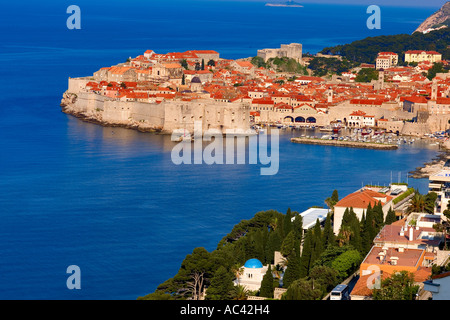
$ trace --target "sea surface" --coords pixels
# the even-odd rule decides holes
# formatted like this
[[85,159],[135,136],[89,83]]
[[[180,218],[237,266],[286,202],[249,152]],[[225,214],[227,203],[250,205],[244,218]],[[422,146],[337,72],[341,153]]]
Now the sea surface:
[[[67,88],[67,78],[90,75],[101,67],[113,65],[152,49],[159,53],[197,49],[213,49],[219,51],[222,57],[231,59],[255,56],[258,49],[294,42],[302,43],[304,52],[316,53],[324,47],[382,34],[412,33],[422,21],[439,8],[408,8],[382,7],[382,30],[366,29],[366,7],[308,4],[303,8],[268,8],[263,2],[189,1],[81,1],[3,2],[0,15],[0,299],[133,299],[154,291],[157,285],[176,274],[183,258],[198,246],[213,251],[218,243],[241,219],[249,219],[258,211],[271,209],[303,211],[314,205],[324,205],[323,200],[337,188],[341,197],[368,183],[385,185],[392,181],[407,181],[406,173],[432,159],[438,150],[422,142],[401,146],[396,152],[291,144],[288,139],[299,134],[287,131],[280,136],[280,167],[277,175],[260,176],[261,165],[174,165],[171,160],[171,151],[174,145],[167,136],[141,133],[121,128],[107,128],[83,122],[62,112],[59,105],[63,93]],[[81,30],[68,30],[66,8],[73,3],[81,8]],[[81,290],[68,290],[66,268],[75,264],[81,268]],[[409,180],[409,184],[426,193],[427,180]]]

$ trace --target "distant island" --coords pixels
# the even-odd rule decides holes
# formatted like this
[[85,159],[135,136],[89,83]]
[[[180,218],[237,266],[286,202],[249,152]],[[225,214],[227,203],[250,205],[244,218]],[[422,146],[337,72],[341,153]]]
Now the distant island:
[[280,3],[266,3],[266,6],[275,7],[303,7],[302,5],[293,1],[286,1],[288,2]]

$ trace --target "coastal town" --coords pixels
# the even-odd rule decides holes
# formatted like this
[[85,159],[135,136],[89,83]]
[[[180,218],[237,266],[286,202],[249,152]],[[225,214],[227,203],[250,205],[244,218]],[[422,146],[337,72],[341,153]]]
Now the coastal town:
[[[355,147],[355,143],[369,143],[364,146],[388,150],[397,148],[394,141],[412,142],[416,139],[434,139],[446,149],[449,145],[447,132],[450,128],[450,75],[445,68],[448,64],[439,52],[418,49],[406,51],[399,66],[400,56],[394,52],[379,52],[374,64],[362,63],[343,72],[319,76],[309,69],[315,58],[342,61],[342,57],[334,55],[302,55],[302,44],[292,43],[273,49],[259,49],[255,57],[233,60],[221,58],[215,50],[195,50],[162,54],[149,50],[118,65],[102,68],[89,77],[69,78],[69,86],[61,103],[64,112],[102,125],[118,125],[143,131],[169,133],[179,130],[192,132],[195,122],[201,121],[204,130],[214,130],[224,133],[229,129],[240,130],[244,134],[264,132],[268,128],[293,129],[311,129],[330,133],[324,137],[300,136],[291,141],[298,143],[314,143]],[[403,299],[410,300],[449,299],[450,269],[448,242],[450,164],[445,157],[441,166],[429,174],[429,193],[422,195],[406,183],[392,183],[387,186],[364,186],[339,200],[337,193],[325,201],[326,207],[319,205],[301,213],[288,211],[286,215],[273,211],[257,214],[259,230],[251,223],[228,235],[212,254],[198,247],[185,259],[195,259],[198,266],[215,255],[236,262],[233,266],[202,267],[201,272],[193,269],[166,281],[153,293],[139,299],[237,300],[298,299],[362,300]],[[290,64],[296,71],[285,67]]]
[[[438,138],[443,143],[450,125],[449,73],[443,69],[429,77],[430,71],[437,65],[445,67],[448,63],[442,59],[442,54],[434,51],[410,50],[403,55],[404,63],[400,67],[398,54],[393,52],[379,52],[375,64],[361,64],[344,72],[318,77],[308,67],[312,59],[342,60],[341,56],[302,56],[302,44],[293,43],[274,49],[260,49],[254,58],[232,60],[221,58],[219,53],[213,50],[195,50],[162,54],[149,50],[116,66],[102,68],[89,77],[69,78],[69,86],[62,101],[63,111],[101,123],[110,123],[137,128],[143,131],[160,131],[170,133],[179,128],[192,131],[194,121],[202,121],[204,130],[215,129],[223,132],[227,129],[259,129],[264,127],[293,128],[320,128],[324,131],[347,129],[370,134],[387,133],[423,138]],[[281,62],[296,64],[305,74],[284,71],[279,68]],[[358,74],[371,72],[372,78],[361,81]],[[257,67],[262,63],[267,67]]]

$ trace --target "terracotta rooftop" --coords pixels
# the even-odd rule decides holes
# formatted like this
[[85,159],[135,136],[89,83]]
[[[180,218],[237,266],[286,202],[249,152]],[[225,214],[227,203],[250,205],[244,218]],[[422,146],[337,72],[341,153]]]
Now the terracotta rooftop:
[[397,267],[419,267],[418,263],[420,259],[424,253],[424,250],[420,249],[404,249],[404,252],[399,252],[399,249],[395,248],[388,248],[383,262],[381,263],[379,253],[383,252],[383,248],[374,246],[369,253],[363,263],[374,265],[389,265],[393,257],[397,259]]
[[432,228],[424,228],[422,227],[417,230],[413,227],[413,240],[409,239],[410,232],[408,227],[408,230],[403,230],[403,235],[400,235],[402,229],[404,229],[404,225],[395,225],[391,224],[383,227],[383,228],[374,240],[375,243],[391,242],[402,243],[426,244],[435,246],[439,246],[440,239],[422,239],[418,237],[424,232],[435,233],[435,230]]
[[380,200],[382,204],[384,204],[393,198],[390,196],[367,189],[353,193],[345,197],[338,202],[335,206],[337,207],[356,208],[360,208],[367,209],[369,203],[373,208]]

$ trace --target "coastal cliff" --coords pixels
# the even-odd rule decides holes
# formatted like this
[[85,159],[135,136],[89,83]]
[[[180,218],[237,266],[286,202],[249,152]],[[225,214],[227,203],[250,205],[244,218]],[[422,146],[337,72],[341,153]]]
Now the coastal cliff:
[[448,1],[436,12],[426,19],[414,32],[422,32],[422,33],[447,27],[450,25],[450,1]]

